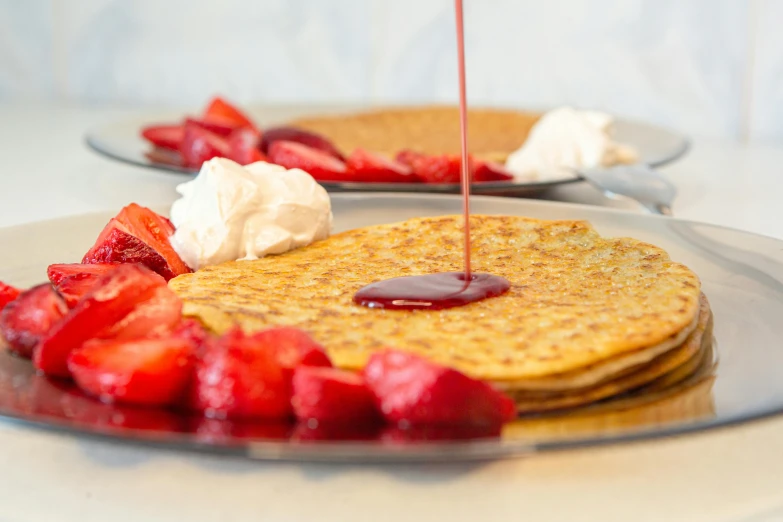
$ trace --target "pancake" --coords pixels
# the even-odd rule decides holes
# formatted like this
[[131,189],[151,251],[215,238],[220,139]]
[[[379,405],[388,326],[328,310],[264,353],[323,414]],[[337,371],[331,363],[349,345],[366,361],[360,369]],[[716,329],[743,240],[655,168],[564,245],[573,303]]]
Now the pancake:
[[407,311],[368,309],[352,303],[354,293],[368,283],[400,276],[461,270],[461,216],[442,216],[351,230],[286,254],[213,266],[173,279],[169,285],[184,301],[184,315],[194,317],[219,334],[238,324],[250,332],[279,324],[300,327],[325,346],[336,366],[354,370],[362,368],[371,354],[387,346],[418,353],[436,362],[457,368],[472,377],[502,383],[536,382],[549,377],[563,381],[559,387],[584,387],[575,377],[604,366],[592,381],[600,382],[647,361],[679,346],[694,328],[700,305],[700,281],[686,266],[672,261],[663,249],[631,238],[602,238],[588,223],[579,221],[547,221],[511,216],[472,216],[474,270],[504,276],[512,283],[508,293],[461,307],[437,311]]
[[[302,118],[288,124],[313,131],[328,137],[341,150],[347,154],[359,147],[393,156],[402,149],[411,149],[430,154],[460,154],[459,112],[456,106],[423,106],[379,109],[352,114]],[[537,122],[541,115],[537,113],[497,109],[470,108],[468,112],[469,126],[469,149],[477,158],[504,162],[506,157],[524,143],[533,125]]]

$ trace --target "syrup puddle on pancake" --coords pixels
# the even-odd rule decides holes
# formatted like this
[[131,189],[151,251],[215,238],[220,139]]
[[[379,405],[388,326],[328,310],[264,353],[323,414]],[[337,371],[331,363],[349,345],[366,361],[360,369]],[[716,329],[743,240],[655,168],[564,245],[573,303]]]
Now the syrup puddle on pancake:
[[459,78],[460,124],[461,148],[461,190],[463,198],[464,272],[449,272],[394,278],[374,283],[360,289],[354,296],[355,303],[372,308],[398,309],[411,310],[416,309],[437,310],[461,306],[505,293],[510,287],[509,281],[502,277],[483,273],[471,273],[470,198],[471,169],[467,139],[467,111],[465,69],[463,8],[462,0],[455,0]]

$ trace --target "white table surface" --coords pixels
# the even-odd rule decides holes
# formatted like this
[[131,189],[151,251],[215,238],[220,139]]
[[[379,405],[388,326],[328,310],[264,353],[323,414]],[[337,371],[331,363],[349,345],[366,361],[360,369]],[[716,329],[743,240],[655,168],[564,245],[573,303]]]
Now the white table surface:
[[[783,419],[664,441],[559,453],[516,460],[478,464],[365,466],[259,463],[89,441],[0,422],[0,522],[99,521],[334,521],[467,520],[738,521],[766,522],[783,520]],[[116,163],[90,152],[83,144],[83,131],[93,125],[132,114],[128,111],[54,106],[0,106],[0,142],[4,167],[0,176],[0,226],[121,207],[131,201],[149,205],[170,203],[180,177]],[[783,148],[695,139],[691,152],[681,161],[662,170],[681,191],[673,210],[677,217],[719,224],[783,238]],[[547,197],[637,210],[630,202],[607,201],[587,185],[577,184],[553,191]]]

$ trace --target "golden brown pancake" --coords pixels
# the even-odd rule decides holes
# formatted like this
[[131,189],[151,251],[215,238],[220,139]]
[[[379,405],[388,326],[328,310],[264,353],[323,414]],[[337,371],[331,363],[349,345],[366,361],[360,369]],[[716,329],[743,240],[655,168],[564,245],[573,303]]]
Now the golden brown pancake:
[[[631,238],[602,238],[588,223],[577,221],[547,221],[511,216],[472,216],[474,270],[503,276],[511,282],[511,289],[504,295],[453,309],[404,311],[371,309],[353,304],[352,297],[364,285],[391,277],[461,270],[461,215],[414,219],[400,223],[355,229],[283,255],[213,266],[172,280],[169,285],[184,299],[184,314],[198,318],[218,334],[237,324],[250,332],[279,324],[303,328],[324,345],[337,367],[360,369],[372,353],[387,346],[414,352],[478,378],[513,385],[514,389],[548,389],[534,386],[548,378],[561,380],[561,388],[577,388],[606,381],[637,365],[646,363],[681,345],[696,327],[700,302],[700,281],[686,266],[672,261],[663,249]],[[588,385],[573,377],[603,367]]]
[[[459,112],[456,106],[426,106],[377,109],[359,113],[302,118],[292,121],[290,125],[313,131],[328,137],[341,150],[347,154],[357,148],[380,152],[392,157],[405,148],[431,154],[460,154]],[[537,113],[498,109],[473,108],[468,110],[469,128],[469,151],[478,158],[503,162],[506,157],[524,143],[533,125],[537,122],[541,115]]]

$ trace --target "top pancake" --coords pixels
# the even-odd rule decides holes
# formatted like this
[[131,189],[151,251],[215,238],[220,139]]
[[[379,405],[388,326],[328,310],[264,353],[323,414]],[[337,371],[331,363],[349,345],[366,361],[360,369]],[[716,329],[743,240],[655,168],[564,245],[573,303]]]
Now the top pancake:
[[370,309],[353,304],[352,297],[363,285],[392,277],[461,270],[461,216],[443,216],[351,230],[289,253],[253,261],[229,262],[175,278],[169,284],[184,299],[184,315],[197,317],[218,334],[237,324],[250,331],[276,325],[293,325],[304,329],[325,346],[337,367],[361,368],[372,353],[386,346],[412,351],[481,379],[500,381],[541,378],[576,370],[666,342],[693,325],[699,307],[700,281],[687,267],[672,261],[663,249],[630,238],[602,238],[588,223],[577,221],[546,221],[510,216],[472,216],[474,271],[500,275],[511,281],[511,289],[504,295],[456,308],[437,311],[401,311]]
[[[392,157],[405,148],[429,154],[460,154],[459,113],[457,106],[426,106],[379,109],[354,114],[303,118],[289,123],[294,126],[317,132],[331,139],[340,150],[347,154],[357,148],[361,148],[382,153]],[[469,128],[469,149],[476,157],[487,160],[504,161],[506,157],[524,143],[532,126],[541,118],[539,114],[519,111],[477,108],[468,110]]]

